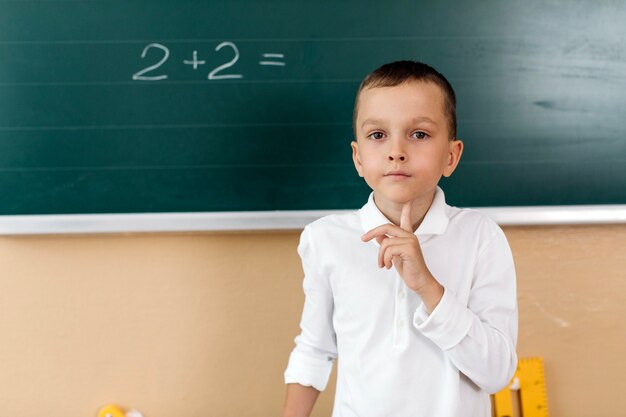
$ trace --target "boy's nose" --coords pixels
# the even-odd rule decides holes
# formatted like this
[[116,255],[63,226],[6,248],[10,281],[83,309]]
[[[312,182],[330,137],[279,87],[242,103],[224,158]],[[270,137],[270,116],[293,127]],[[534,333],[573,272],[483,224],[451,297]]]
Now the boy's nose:
[[394,154],[390,153],[388,157],[390,159],[388,160],[395,161],[393,160],[403,161],[405,160],[405,156],[402,154]]
[[388,157],[390,161],[404,161],[406,157],[406,155],[402,147],[403,146],[396,145],[391,147],[389,151]]

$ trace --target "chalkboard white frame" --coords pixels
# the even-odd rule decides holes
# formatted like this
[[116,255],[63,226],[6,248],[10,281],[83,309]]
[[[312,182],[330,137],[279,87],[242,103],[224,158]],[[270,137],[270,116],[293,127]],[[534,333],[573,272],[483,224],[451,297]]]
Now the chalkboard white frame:
[[[284,230],[300,230],[307,224],[328,214],[345,213],[352,210],[312,210],[306,211],[215,212],[177,213],[112,214],[46,215],[14,215],[0,216],[0,235],[90,234],[109,233],[214,232]],[[583,205],[579,206],[482,207],[476,209],[487,215],[501,226],[533,225],[596,224],[626,223],[626,205]]]

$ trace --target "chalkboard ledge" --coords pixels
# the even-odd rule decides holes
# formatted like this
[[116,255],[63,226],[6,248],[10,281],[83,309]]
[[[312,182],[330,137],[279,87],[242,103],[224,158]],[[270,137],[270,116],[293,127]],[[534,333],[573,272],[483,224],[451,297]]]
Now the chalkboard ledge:
[[[227,231],[278,230],[300,230],[307,224],[321,217],[329,214],[350,212],[350,210],[312,210],[308,211],[219,212],[181,213],[90,214],[64,215],[10,215],[0,216],[0,235],[79,234],[108,233],[214,232]],[[474,208],[484,213],[502,226],[533,225],[596,224],[626,223],[626,205],[583,205],[579,206],[487,207]]]

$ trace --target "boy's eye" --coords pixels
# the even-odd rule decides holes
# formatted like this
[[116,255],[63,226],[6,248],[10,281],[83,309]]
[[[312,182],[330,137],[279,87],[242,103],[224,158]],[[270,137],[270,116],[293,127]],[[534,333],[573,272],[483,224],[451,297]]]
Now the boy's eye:
[[429,136],[428,135],[428,134],[422,131],[417,131],[413,133],[412,136],[418,139],[424,139]]
[[376,140],[382,139],[384,136],[385,135],[381,132],[374,132],[367,136],[368,137],[369,137]]

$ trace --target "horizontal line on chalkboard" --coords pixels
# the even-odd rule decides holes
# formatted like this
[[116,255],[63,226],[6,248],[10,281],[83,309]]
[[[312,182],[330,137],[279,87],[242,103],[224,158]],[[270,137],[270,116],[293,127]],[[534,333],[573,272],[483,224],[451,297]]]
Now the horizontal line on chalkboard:
[[[0,132],[21,131],[42,131],[65,130],[122,130],[126,129],[130,130],[135,129],[183,129],[206,128],[227,128],[250,127],[284,127],[292,126],[296,127],[301,126],[352,126],[352,122],[303,122],[299,123],[241,123],[223,124],[219,123],[213,124],[189,124],[167,125],[98,125],[76,126],[0,126]],[[509,121],[503,120],[460,120],[459,118],[458,123],[463,125],[472,124],[491,124],[506,123]]]
[[[0,167],[0,172],[28,172],[33,171],[42,172],[65,171],[119,171],[128,170],[132,171],[147,170],[196,170],[258,168],[321,167],[353,167],[353,163],[313,163],[309,164],[303,163],[295,164],[244,164],[236,165],[232,164],[210,165],[200,165],[138,166],[98,167],[94,166],[76,167],[36,167],[4,168]],[[544,164],[548,163],[556,165],[562,165],[574,162],[571,160],[530,160],[466,161],[461,163],[461,165],[485,165]],[[575,161],[577,166],[588,164],[594,164],[598,161]],[[626,163],[626,158],[611,160],[611,162]]]
[[24,82],[8,83],[0,82],[0,87],[9,87],[13,86],[28,87],[53,86],[67,86],[116,85],[152,86],[175,85],[200,85],[223,84],[270,84],[293,83],[360,83],[361,79],[285,79],[267,80],[226,79],[222,80],[166,81],[161,80],[155,81],[95,81],[73,82]]
[[222,124],[218,123],[214,124],[189,124],[167,125],[102,125],[80,126],[28,126],[0,127],[0,131],[36,131],[59,130],[113,130],[136,129],[176,129],[199,128],[225,128],[248,127],[269,127],[292,126],[296,127],[303,126],[351,126],[352,122],[305,122],[301,123],[244,123]]
[[103,40],[32,40],[24,41],[10,40],[0,41],[0,44],[41,44],[45,45],[56,44],[106,44],[159,43],[198,43],[221,42],[225,41],[236,42],[316,42],[320,41],[327,42],[381,41],[414,40],[451,40],[499,39],[508,38],[518,39],[519,35],[505,35],[499,34],[496,36],[470,36],[466,35],[450,36],[410,36],[388,37],[358,37],[304,38],[212,38],[186,39],[121,39],[117,40],[113,39]]
[[[474,161],[470,160],[466,161],[461,161],[458,165],[501,165],[524,164],[547,164],[547,163],[559,165],[575,163],[576,165],[597,164],[597,160],[579,160],[571,158],[569,159],[553,159],[531,160],[494,160],[490,161],[482,160]],[[607,162],[626,162],[626,158],[619,158],[617,159],[608,159]],[[581,159],[585,157],[585,155],[581,155]]]
[[231,164],[227,165],[182,165],[160,166],[145,166],[123,167],[96,167],[92,166],[80,167],[44,167],[22,168],[0,168],[0,172],[25,172],[36,171],[40,172],[57,171],[94,171],[143,170],[171,170],[194,169],[200,170],[207,169],[258,168],[276,168],[299,167],[352,167],[353,163],[321,164],[311,164],[299,163],[297,164],[245,164],[235,165]]

